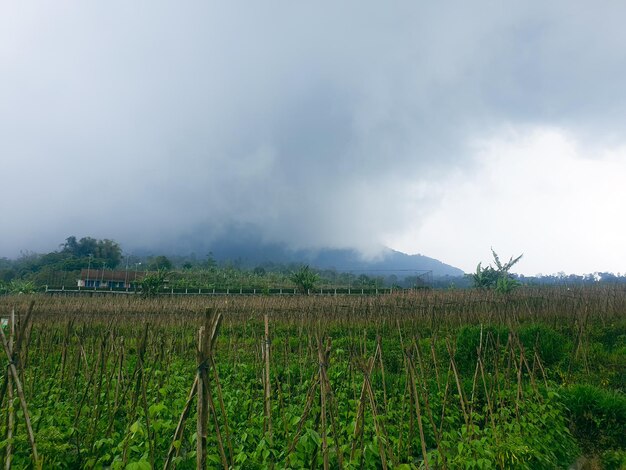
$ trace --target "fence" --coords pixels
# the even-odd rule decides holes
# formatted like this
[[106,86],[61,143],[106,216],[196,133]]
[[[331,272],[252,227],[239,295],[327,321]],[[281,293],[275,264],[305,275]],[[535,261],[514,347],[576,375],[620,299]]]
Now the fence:
[[[245,287],[233,288],[228,287],[226,288],[164,288],[156,295],[169,296],[196,296],[200,295],[209,296],[242,295],[299,295],[300,293],[297,289],[289,287],[271,288],[249,288]],[[65,288],[64,286],[56,287],[45,286],[44,294],[53,295],[141,295],[143,291],[127,288]],[[415,289],[386,288],[366,287],[361,288],[347,287],[335,288],[321,288],[313,289],[308,292],[309,295],[387,295],[397,292],[411,290]]]

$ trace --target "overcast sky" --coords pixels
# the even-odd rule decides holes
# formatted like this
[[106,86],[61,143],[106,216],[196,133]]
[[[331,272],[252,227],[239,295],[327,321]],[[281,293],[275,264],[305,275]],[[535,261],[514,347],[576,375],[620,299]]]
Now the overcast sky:
[[166,244],[194,233],[210,240],[239,225],[254,229],[263,240],[284,242],[293,247],[356,247],[371,257],[384,245],[410,253],[421,253],[470,271],[494,249],[504,258],[524,252],[517,273],[553,273],[626,272],[626,27],[626,2],[548,1],[368,2],[227,1],[63,1],[33,2],[5,0],[0,5],[0,256],[16,257],[21,250],[51,251],[69,235],[116,239],[127,250]]

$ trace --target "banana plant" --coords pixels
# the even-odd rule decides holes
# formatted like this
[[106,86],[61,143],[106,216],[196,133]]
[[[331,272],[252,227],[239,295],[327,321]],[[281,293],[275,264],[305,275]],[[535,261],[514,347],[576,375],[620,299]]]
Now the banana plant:
[[319,275],[310,269],[309,265],[303,265],[299,270],[292,273],[290,277],[291,282],[295,284],[297,289],[304,294],[309,294],[312,289],[314,289],[315,285],[319,279]]
[[495,268],[491,265],[482,268],[482,262],[478,264],[477,268],[475,273],[471,275],[474,287],[481,289],[495,289],[497,292],[505,294],[509,293],[521,284],[510,274],[510,269],[519,262],[523,255],[522,254],[515,258],[511,257],[508,262],[502,263],[496,252],[491,248],[492,253],[494,260]]

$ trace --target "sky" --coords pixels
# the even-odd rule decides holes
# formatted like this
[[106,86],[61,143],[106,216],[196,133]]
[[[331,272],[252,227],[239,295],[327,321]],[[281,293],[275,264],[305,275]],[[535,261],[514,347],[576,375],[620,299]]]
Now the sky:
[[491,247],[503,258],[525,254],[514,271],[525,274],[626,272],[626,154],[624,80],[626,73],[626,3],[622,1],[433,2],[413,1],[224,2],[192,1],[22,2],[7,0],[0,3],[0,257],[55,250],[70,235],[115,239],[127,251],[166,246],[193,237],[209,241],[245,226],[263,241],[284,243],[293,248],[357,248],[367,257],[377,256],[383,246],[430,256],[468,271],[491,258]]

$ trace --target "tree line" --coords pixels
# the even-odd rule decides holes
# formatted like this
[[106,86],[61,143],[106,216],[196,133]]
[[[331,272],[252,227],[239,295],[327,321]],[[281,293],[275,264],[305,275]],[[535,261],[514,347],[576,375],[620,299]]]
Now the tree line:
[[167,279],[174,288],[206,288],[247,287],[260,289],[293,286],[304,292],[321,287],[351,287],[357,289],[393,288],[397,289],[421,287],[444,288],[467,288],[494,289],[506,293],[522,285],[585,285],[601,283],[626,283],[626,275],[602,272],[583,275],[568,275],[564,273],[553,275],[528,277],[512,273],[511,268],[520,260],[521,256],[502,263],[497,254],[493,251],[494,263],[487,266],[478,265],[475,273],[456,277],[451,276],[426,278],[416,275],[399,276],[395,274],[382,275],[359,272],[342,272],[332,269],[318,269],[297,263],[282,264],[269,262],[248,268],[241,259],[217,262],[212,252],[201,258],[193,254],[186,256],[140,256],[124,254],[121,245],[115,240],[70,236],[56,250],[48,253],[23,252],[17,259],[0,258],[0,293],[15,292],[29,292],[46,285],[63,286],[75,286],[81,269],[105,270],[118,269],[147,272],[166,272],[166,276],[160,275],[163,279]]

